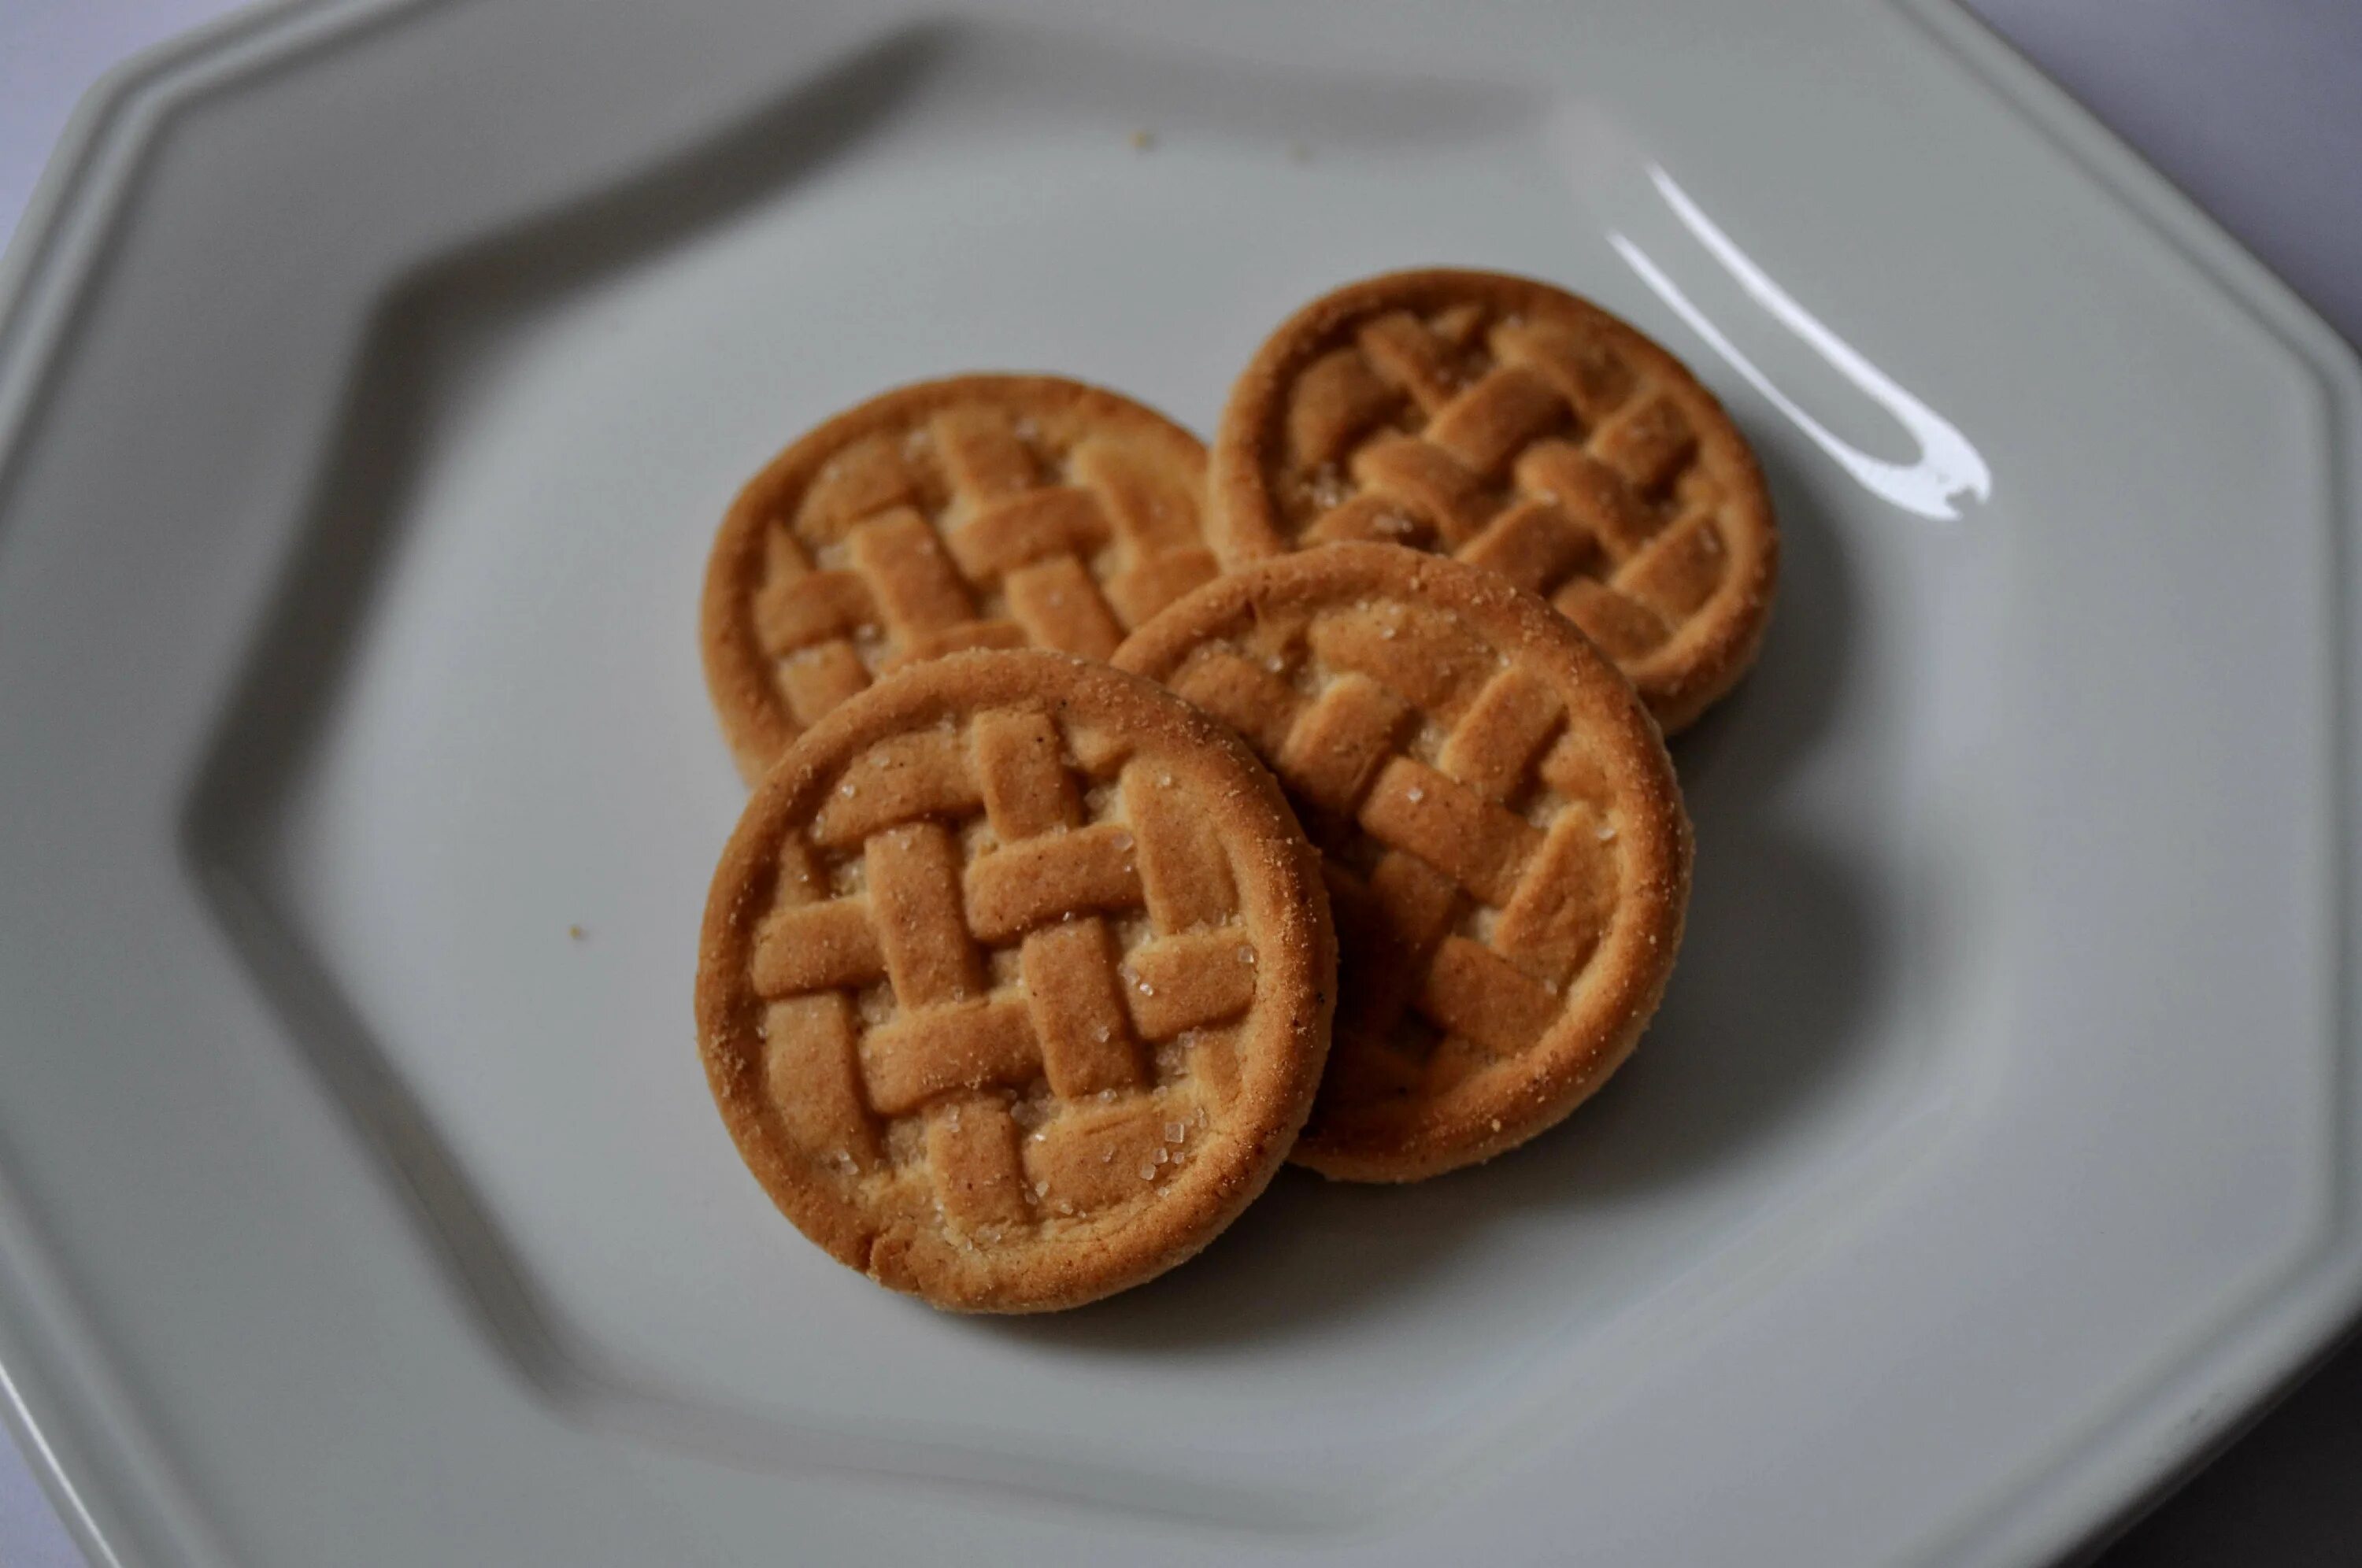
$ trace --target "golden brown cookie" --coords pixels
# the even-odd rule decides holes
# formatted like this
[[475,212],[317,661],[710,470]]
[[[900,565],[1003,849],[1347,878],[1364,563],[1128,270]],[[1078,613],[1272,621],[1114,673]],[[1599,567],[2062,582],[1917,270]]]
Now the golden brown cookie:
[[752,798],[715,873],[702,930],[695,999],[701,1051],[716,1101],[745,1162],[778,1206],[816,1243],[885,1285],[960,1310],[1021,1311],[1075,1306],[1143,1281],[1197,1253],[1263,1190],[1311,1106],[1326,1054],[1336,954],[1318,862],[1275,781],[1234,736],[1150,682],[1073,657],[1023,651],[966,653],[912,667],[844,703],[799,737]]
[[1319,1100],[1293,1158],[1336,1178],[1374,1181],[1416,1179],[1489,1158],[1550,1128],[1595,1090],[1628,1055],[1660,1000],[1681,938],[1689,887],[1692,837],[1672,768],[1654,722],[1625,679],[1565,619],[1491,573],[1397,547],[1346,544],[1264,561],[1195,591],[1133,635],[1118,653],[1118,666],[1159,680],[1237,729],[1277,773],[1324,859],[1341,958],[1333,1047]]
[[1392,543],[1451,555],[1546,597],[1615,659],[1669,734],[1683,727],[1731,688],[1754,660],[1768,621],[1776,578],[1777,535],[1768,493],[1752,451],[1715,398],[1667,350],[1599,307],[1541,282],[1485,272],[1434,270],[1383,275],[1345,286],[1306,305],[1264,342],[1233,388],[1212,453],[1209,535],[1226,567],[1339,539]]
[[728,513],[712,546],[701,606],[701,645],[708,683],[730,746],[750,784],[801,730],[887,671],[959,648],[1038,646],[1106,658],[1129,629],[1217,570],[1199,530],[1205,454],[1198,438],[1155,412],[1113,392],[1050,376],[973,375],[903,387],[834,416],[788,447],[747,484]]

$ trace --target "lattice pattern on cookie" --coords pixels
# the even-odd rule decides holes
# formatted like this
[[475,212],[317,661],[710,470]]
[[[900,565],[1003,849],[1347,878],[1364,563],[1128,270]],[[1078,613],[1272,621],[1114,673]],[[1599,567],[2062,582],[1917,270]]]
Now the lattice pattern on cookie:
[[1324,859],[1341,944],[1340,1002],[1322,1104],[1333,1110],[1403,1097],[1435,1095],[1535,1043],[1557,1020],[1615,915],[1621,876],[1617,819],[1606,778],[1551,684],[1510,662],[1445,610],[1383,599],[1324,610],[1292,621],[1259,615],[1251,639],[1216,640],[1193,650],[1167,684],[1240,731],[1283,778]]
[[1713,597],[1731,569],[1722,507],[1727,498],[1681,399],[1604,328],[1529,317],[1472,301],[1421,315],[1398,308],[1361,322],[1349,341],[1311,360],[1283,391],[1284,459],[1266,478],[1281,531],[1299,545],[1361,539],[1430,549],[1492,569],[1549,600],[1619,663],[1642,659],[1661,647]]
[[907,663],[965,648],[1033,646],[1105,659],[1129,630],[1217,570],[1199,536],[1200,475],[1138,433],[1023,414],[1021,399],[1005,393],[921,410],[855,439],[830,458],[789,509],[766,521],[763,570],[752,602],[753,628],[780,701],[798,727],[807,726],[883,673]]
[[1224,845],[1162,767],[1028,709],[1004,709],[879,743],[849,761],[807,831],[787,840],[752,959],[775,1101],[793,1138],[850,1176],[903,1187],[930,1203],[950,1234],[972,1243],[1154,1198],[1196,1154],[1238,1088],[1235,1029],[1256,998],[1258,962]]

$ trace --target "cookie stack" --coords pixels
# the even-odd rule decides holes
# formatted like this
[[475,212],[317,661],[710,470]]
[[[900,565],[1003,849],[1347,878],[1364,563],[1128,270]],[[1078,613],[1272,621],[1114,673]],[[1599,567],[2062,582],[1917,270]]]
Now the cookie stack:
[[705,916],[695,993],[701,1048],[718,1107],[748,1166],[787,1217],[843,1262],[945,1308],[1013,1312],[1076,1306],[1151,1278],[1205,1246],[1292,1160],[1341,1180],[1418,1180],[1490,1158],[1558,1123],[1630,1054],[1671,976],[1689,890],[1691,832],[1663,739],[1729,690],[1755,657],[1773,595],[1777,532],[1753,454],[1712,395],[1668,352],[1615,316],[1545,282],[1430,270],[1364,280],[1308,304],[1267,340],[1236,382],[1210,457],[1185,428],[1120,394],[1050,377],[972,375],[890,392],[808,433],[747,484],[716,536],[701,609],[704,663],[725,737],[755,792],[719,863]]

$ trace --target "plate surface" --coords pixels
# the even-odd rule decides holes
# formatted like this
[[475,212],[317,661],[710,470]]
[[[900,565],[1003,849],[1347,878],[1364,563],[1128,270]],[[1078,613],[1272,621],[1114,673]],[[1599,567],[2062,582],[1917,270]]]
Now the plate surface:
[[[2350,586],[2362,394],[2351,352],[2047,88],[1950,12],[1654,1],[1570,12],[989,4],[944,22],[875,6],[510,4],[304,6],[234,21],[117,79],[71,143],[12,256],[0,340],[0,1356],[88,1531],[122,1562],[902,1560],[951,1548],[993,1559],[1432,1561],[1447,1551],[1636,1562],[2035,1562],[2090,1535],[2212,1441],[2362,1302],[2350,948]],[[1046,369],[1109,382],[1208,430],[1232,370],[1297,301],[1349,276],[1427,261],[1529,271],[1603,300],[1691,360],[1760,446],[1787,532],[1783,604],[1757,675],[1675,749],[1699,832],[1692,929],[1666,1009],[1629,1067],[1559,1133],[1485,1168],[1399,1192],[1286,1178],[1199,1262],[1106,1306],[1038,1322],[965,1322],[882,1295],[800,1241],[737,1165],[695,1067],[687,998],[703,882],[742,798],[701,695],[692,621],[709,533],[743,476],[811,420],[892,382],[974,367]]]

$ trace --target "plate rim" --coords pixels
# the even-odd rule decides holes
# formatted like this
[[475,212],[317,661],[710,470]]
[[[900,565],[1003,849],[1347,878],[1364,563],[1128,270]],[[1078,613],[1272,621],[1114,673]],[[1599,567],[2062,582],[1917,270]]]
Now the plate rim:
[[[1888,0],[1939,51],[2158,241],[2185,259],[2260,330],[2312,371],[2327,416],[2322,431],[2328,488],[2326,530],[2332,679],[2325,749],[2339,861],[2331,883],[2329,952],[2350,953],[2356,910],[2362,907],[2362,852],[2352,831],[2356,781],[2362,777],[2362,731],[2352,710],[2362,683],[2362,632],[2353,614],[2361,557],[2349,536],[2362,516],[2362,353],[2291,287],[2130,144],[1959,0]],[[2351,1134],[2339,1140],[2338,1181],[2316,1243],[2273,1284],[2220,1328],[2126,1406],[2106,1413],[2079,1452],[2080,1471],[2014,1487],[2025,1526],[1959,1541],[1966,1557],[1992,1562],[2092,1559],[2236,1441],[2347,1341],[2362,1338],[2362,1227],[2355,1224],[2355,1153]],[[2339,1094],[2353,1099],[2362,1032],[2362,991],[2345,964],[2334,963],[2326,1012],[2336,1033]]]

